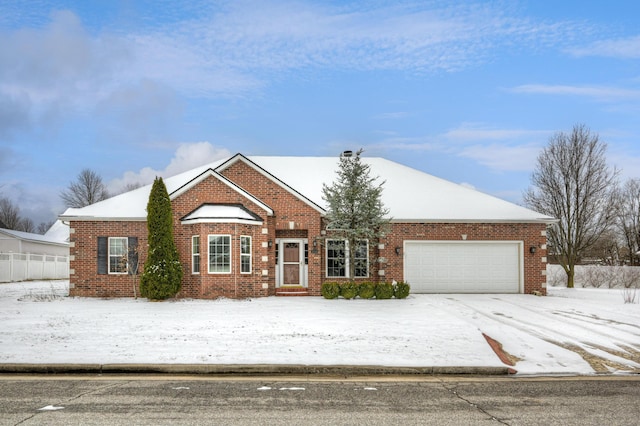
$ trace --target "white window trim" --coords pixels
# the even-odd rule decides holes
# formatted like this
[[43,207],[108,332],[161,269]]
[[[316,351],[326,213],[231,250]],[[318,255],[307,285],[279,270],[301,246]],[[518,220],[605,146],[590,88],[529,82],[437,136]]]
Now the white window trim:
[[[193,275],[198,275],[200,274],[201,264],[201,258],[200,239],[200,235],[194,235],[193,237],[192,235],[191,246],[191,253],[192,269],[191,271]],[[196,254],[194,251],[194,241],[197,237],[198,241],[198,245],[197,243],[198,253]],[[198,271],[195,271],[195,267],[197,263],[198,266]],[[196,262],[195,260],[195,259],[197,255],[198,261]]]
[[[350,270],[349,247],[349,243],[347,240],[338,238],[331,238],[327,239],[327,243],[325,246],[325,274],[327,278],[350,278]],[[345,251],[345,275],[343,276],[329,275],[328,256],[329,246],[329,241],[344,241]],[[358,276],[354,278],[367,278],[370,276],[369,259],[369,241],[365,239],[357,240],[366,242],[367,249],[366,252],[367,253],[366,260],[366,266],[367,274],[363,276]]]
[[[124,262],[124,271],[118,272],[112,271],[111,266],[111,257],[119,257],[119,264],[128,254],[128,237],[108,237],[107,256],[107,269],[109,275],[124,275],[128,274],[128,266],[127,262]],[[111,245],[113,240],[124,240],[124,244],[125,254],[123,255],[111,255]]]
[[[251,236],[241,235],[240,238],[240,273],[243,274],[251,274],[252,272],[252,238]],[[249,259],[249,271],[245,272],[242,271],[242,259],[248,257]],[[242,250],[242,240],[245,239],[245,238],[249,240],[249,252],[247,253],[243,253]]]
[[[325,244],[325,274],[327,278],[348,278],[349,270],[349,264],[347,244],[347,240],[334,238],[335,239],[327,239],[327,244]],[[345,276],[337,275],[329,275],[329,247],[331,241],[343,241],[345,249]]]
[[358,240],[358,242],[365,242],[366,244],[366,257],[364,258],[366,267],[366,274],[362,276],[358,276],[355,278],[369,278],[370,273],[369,262],[369,241],[365,239],[361,239],[363,240]]
[[[232,266],[233,264],[233,258],[232,253],[233,255],[232,244],[232,238],[230,234],[209,234],[207,240],[207,269],[209,274],[218,274],[216,275],[225,274],[231,274],[233,270]],[[228,238],[229,242],[229,260],[228,264],[229,270],[227,271],[211,271],[211,237],[224,237]]]

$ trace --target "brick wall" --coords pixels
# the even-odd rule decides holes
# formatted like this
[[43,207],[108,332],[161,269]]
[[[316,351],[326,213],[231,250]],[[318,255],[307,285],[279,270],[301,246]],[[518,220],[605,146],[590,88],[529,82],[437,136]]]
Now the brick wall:
[[[222,174],[272,209],[275,216],[268,216],[264,209],[212,175],[173,200],[174,236],[183,266],[183,287],[178,296],[192,298],[241,297],[256,297],[273,295],[275,291],[275,238],[307,238],[309,243],[308,258],[308,290],[311,295],[320,295],[321,284],[326,280],[321,215],[316,209],[242,161],[238,161],[226,168]],[[377,243],[370,242],[370,281],[403,281],[402,255],[395,255],[395,247],[403,247],[403,240],[416,240],[461,241],[463,233],[467,240],[512,241],[524,241],[524,293],[538,292],[545,293],[545,275],[546,238],[543,234],[545,224],[453,223],[393,223],[389,234],[381,241],[385,248],[379,250]],[[127,275],[97,275],[97,237],[138,237],[140,272],[146,259],[147,245],[146,222],[88,221],[72,221],[70,268],[73,272],[70,277],[70,295],[96,297],[130,297],[139,293],[138,278]],[[264,223],[256,225],[241,223],[196,223],[184,225],[179,220],[205,203],[241,204],[262,218]],[[227,234],[232,236],[232,274],[207,274],[209,234]],[[252,274],[239,274],[240,235],[252,236]],[[191,242],[193,235],[200,235],[200,274],[192,274]],[[388,261],[380,265],[374,261],[381,256]],[[529,254],[529,246],[538,247],[535,254]],[[377,269],[384,269],[385,275],[379,277]]]
[[97,275],[97,237],[103,236],[110,237],[138,237],[138,256],[139,262],[138,271],[142,273],[143,263],[147,256],[147,237],[146,222],[85,221],[70,221],[70,296],[93,297],[133,297],[134,293],[139,296],[139,275],[117,275],[113,274]]
[[[274,212],[274,223],[269,228],[269,237],[275,243],[275,238],[309,238],[308,287],[309,295],[320,295],[320,290],[323,279],[322,251],[318,247],[313,250],[313,240],[321,237],[321,216],[318,211],[275,182],[269,179],[259,172],[241,161],[237,161],[220,173],[269,206]],[[275,273],[275,262],[271,262],[274,275]],[[275,255],[275,248],[270,254],[270,258]],[[304,175],[299,178],[304,180]]]
[[[184,193],[172,200],[174,223],[174,236],[182,264],[186,265],[182,291],[177,296],[182,297],[205,298],[227,297],[234,298],[267,296],[275,292],[275,266],[268,260],[273,257],[274,249],[265,246],[271,237],[269,232],[263,234],[263,229],[269,230],[269,224],[273,221],[264,209],[247,198],[240,192],[224,183],[214,176],[210,176]],[[240,204],[262,218],[263,225],[253,225],[229,223],[202,223],[183,225],[179,220],[205,203]],[[209,234],[231,235],[231,265],[232,269],[230,274],[208,274],[208,238]],[[252,236],[252,274],[239,274],[240,247],[240,235]],[[192,274],[191,259],[191,243],[193,235],[200,235],[201,273],[196,275]],[[267,284],[267,288],[263,288],[263,284]],[[267,260],[262,260],[265,255]]]
[[[466,241],[480,240],[495,241],[522,241],[524,245],[523,267],[524,271],[524,293],[539,292],[546,295],[546,247],[545,224],[507,223],[394,223],[384,241],[385,249],[381,251],[381,255],[389,261],[385,264],[385,277],[390,281],[394,279],[398,281],[403,279],[403,273],[402,252],[399,256],[395,254],[395,247],[403,247],[403,240],[463,241],[462,235],[466,235]],[[536,253],[532,254],[528,251],[531,246],[536,246]]]

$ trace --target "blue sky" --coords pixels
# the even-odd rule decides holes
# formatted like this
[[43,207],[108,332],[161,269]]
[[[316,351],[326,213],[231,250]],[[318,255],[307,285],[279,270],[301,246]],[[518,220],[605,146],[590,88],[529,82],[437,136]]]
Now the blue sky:
[[98,172],[114,193],[130,182],[149,183],[155,175],[168,176],[230,154],[337,156],[342,150],[363,148],[367,156],[381,156],[520,204],[538,154],[555,132],[566,131],[583,122],[608,143],[608,160],[622,171],[621,180],[640,177],[640,9],[635,1],[230,1],[37,1],[0,1],[0,196],[10,197],[35,224],[51,220],[64,209],[59,195],[84,167]]

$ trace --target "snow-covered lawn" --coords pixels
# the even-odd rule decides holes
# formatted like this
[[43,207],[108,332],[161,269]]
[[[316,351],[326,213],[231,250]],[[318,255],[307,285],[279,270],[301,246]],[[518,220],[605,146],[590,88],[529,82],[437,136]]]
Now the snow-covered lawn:
[[549,288],[549,297],[526,295],[412,295],[407,300],[327,300],[318,297],[268,298],[240,300],[185,300],[149,302],[144,299],[88,299],[68,297],[68,281],[0,284],[0,363],[101,363],[303,364],[312,365],[456,366],[504,366],[483,337],[484,333],[501,343],[505,351],[517,358],[515,368],[519,374],[578,374],[640,372],[640,304],[625,304],[620,290]]

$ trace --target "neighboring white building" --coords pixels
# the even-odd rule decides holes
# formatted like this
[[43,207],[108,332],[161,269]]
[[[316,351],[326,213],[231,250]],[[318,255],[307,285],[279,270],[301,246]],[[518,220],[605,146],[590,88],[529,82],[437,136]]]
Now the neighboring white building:
[[[69,252],[69,242],[58,235],[44,235],[6,229],[0,228],[0,253],[16,253],[31,254],[54,255],[59,255],[68,256]],[[68,231],[67,235],[66,239],[68,239]],[[68,226],[62,225],[66,227],[68,229]]]
[[0,282],[6,282],[41,279],[64,279],[69,277],[69,227],[59,221],[44,235],[0,228]]

